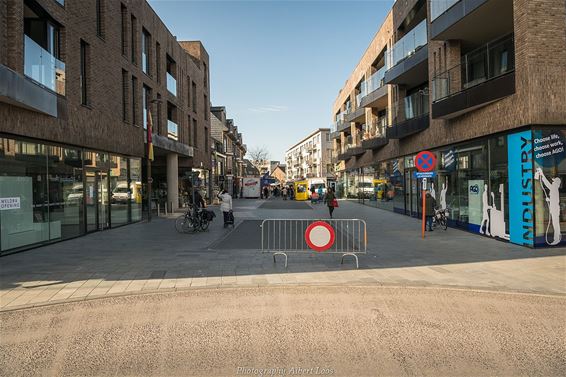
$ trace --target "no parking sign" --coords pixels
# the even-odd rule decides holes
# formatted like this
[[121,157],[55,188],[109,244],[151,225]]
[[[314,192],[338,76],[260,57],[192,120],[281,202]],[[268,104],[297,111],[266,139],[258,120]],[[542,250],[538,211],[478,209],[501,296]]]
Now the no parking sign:
[[321,252],[331,248],[334,243],[335,239],[335,232],[333,228],[327,223],[323,221],[316,221],[308,226],[305,232],[305,240],[308,246],[312,249],[318,252]]
[[419,172],[430,172],[435,169],[437,160],[435,154],[429,151],[421,151],[416,155],[415,160],[415,166]]

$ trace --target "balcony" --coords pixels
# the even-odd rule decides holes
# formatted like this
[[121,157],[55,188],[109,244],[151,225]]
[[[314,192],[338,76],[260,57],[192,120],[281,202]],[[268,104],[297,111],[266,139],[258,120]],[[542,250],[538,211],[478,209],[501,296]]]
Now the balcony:
[[45,87],[58,94],[65,95],[65,64],[56,58],[51,53],[44,49],[32,39],[24,34],[24,74],[28,77]]
[[450,119],[481,107],[515,93],[515,83],[514,38],[511,34],[483,46],[463,56],[460,64],[435,76],[432,81],[433,95],[432,114],[433,118]]
[[385,73],[387,69],[386,66],[384,66],[370,76],[370,78],[362,83],[362,93],[364,94],[360,102],[360,107],[376,107],[382,105],[383,107],[387,106],[387,100],[385,97],[385,101],[378,101],[386,96],[388,92],[384,80]]
[[348,153],[352,156],[357,156],[361,155],[365,153],[365,149],[361,146],[361,143],[356,143],[358,144],[351,144],[347,145],[346,149]]
[[178,95],[177,94],[177,85],[176,80],[168,71],[166,75],[167,79],[167,88],[168,92],[174,96]]
[[488,40],[493,39],[495,35],[501,35],[508,31],[513,30],[513,0],[431,0],[431,14],[430,37],[433,40],[463,40],[467,41]]
[[345,121],[349,123],[350,122],[364,122],[365,120],[365,108],[363,107],[359,107],[352,111],[345,116]]
[[426,80],[428,73],[428,58],[427,21],[426,18],[396,43],[391,50],[387,52],[387,65],[388,69],[385,73],[384,80],[385,84],[402,84],[410,86],[416,85]]
[[428,90],[422,90],[411,95],[396,103],[392,109],[394,116],[391,127],[386,128],[386,137],[389,139],[401,139],[422,131],[429,127],[430,123],[429,118],[429,99]]
[[174,122],[170,120],[167,120],[167,137],[170,139],[178,141],[178,125]]
[[350,150],[344,150],[343,152],[338,154],[337,156],[337,160],[341,161],[345,161],[351,159],[352,155],[349,151]]
[[339,113],[336,117],[335,122],[332,128],[333,132],[337,132],[339,133],[345,129],[350,127],[350,123],[346,122],[345,118],[348,113],[346,111]]
[[387,145],[388,141],[387,137],[386,132],[388,125],[388,120],[386,115],[375,120],[365,131],[363,137],[362,143],[362,147],[365,149],[375,150]]

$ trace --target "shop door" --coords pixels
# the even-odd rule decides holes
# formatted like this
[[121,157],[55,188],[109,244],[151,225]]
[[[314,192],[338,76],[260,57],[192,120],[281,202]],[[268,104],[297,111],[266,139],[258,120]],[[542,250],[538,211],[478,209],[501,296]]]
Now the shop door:
[[109,227],[109,188],[108,186],[109,182],[106,172],[87,170],[86,175],[86,190],[85,195],[87,232],[90,232],[105,229]]
[[417,180],[414,176],[415,169],[407,169],[405,174],[405,183],[406,191],[405,189],[406,207],[406,214],[413,216],[419,216],[419,201],[420,195],[418,178]]

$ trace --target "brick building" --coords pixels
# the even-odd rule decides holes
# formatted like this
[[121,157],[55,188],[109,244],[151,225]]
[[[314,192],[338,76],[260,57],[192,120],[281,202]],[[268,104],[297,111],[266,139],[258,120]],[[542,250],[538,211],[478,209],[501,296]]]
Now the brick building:
[[79,0],[0,0],[0,145],[0,200],[7,202],[0,214],[1,234],[0,249],[3,253],[138,221],[147,210],[146,131],[148,114],[152,116],[153,130],[152,137],[155,158],[152,164],[152,197],[173,210],[179,206],[183,180],[191,170],[200,172],[197,181],[206,195],[209,191],[210,151],[210,111],[209,57],[199,41],[178,42],[145,0]]
[[217,191],[221,189],[225,189],[233,196],[238,196],[240,192],[244,169],[245,164],[243,158],[247,152],[247,148],[243,141],[242,133],[239,133],[233,119],[227,119],[226,114],[226,110],[224,106],[215,106],[211,108],[211,116],[212,120],[211,129],[213,139],[216,147],[213,156],[213,191]]
[[566,139],[566,4],[561,0],[397,0],[354,70],[335,100],[332,111],[334,126],[332,135],[338,173],[338,194],[370,205],[413,216],[420,216],[421,181],[415,178],[415,154],[423,150],[431,150],[437,158],[436,176],[428,180],[427,185],[440,207],[448,208],[450,225],[527,246],[554,246],[564,243],[566,228],[566,185],[559,185],[566,177],[564,145]]

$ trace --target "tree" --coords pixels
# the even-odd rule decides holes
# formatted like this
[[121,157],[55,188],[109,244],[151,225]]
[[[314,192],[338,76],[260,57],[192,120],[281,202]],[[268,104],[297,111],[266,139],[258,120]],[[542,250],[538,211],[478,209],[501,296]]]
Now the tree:
[[262,170],[261,168],[265,166],[270,156],[270,153],[266,146],[262,146],[260,147],[255,147],[249,150],[248,153],[249,159],[254,166],[260,171]]

